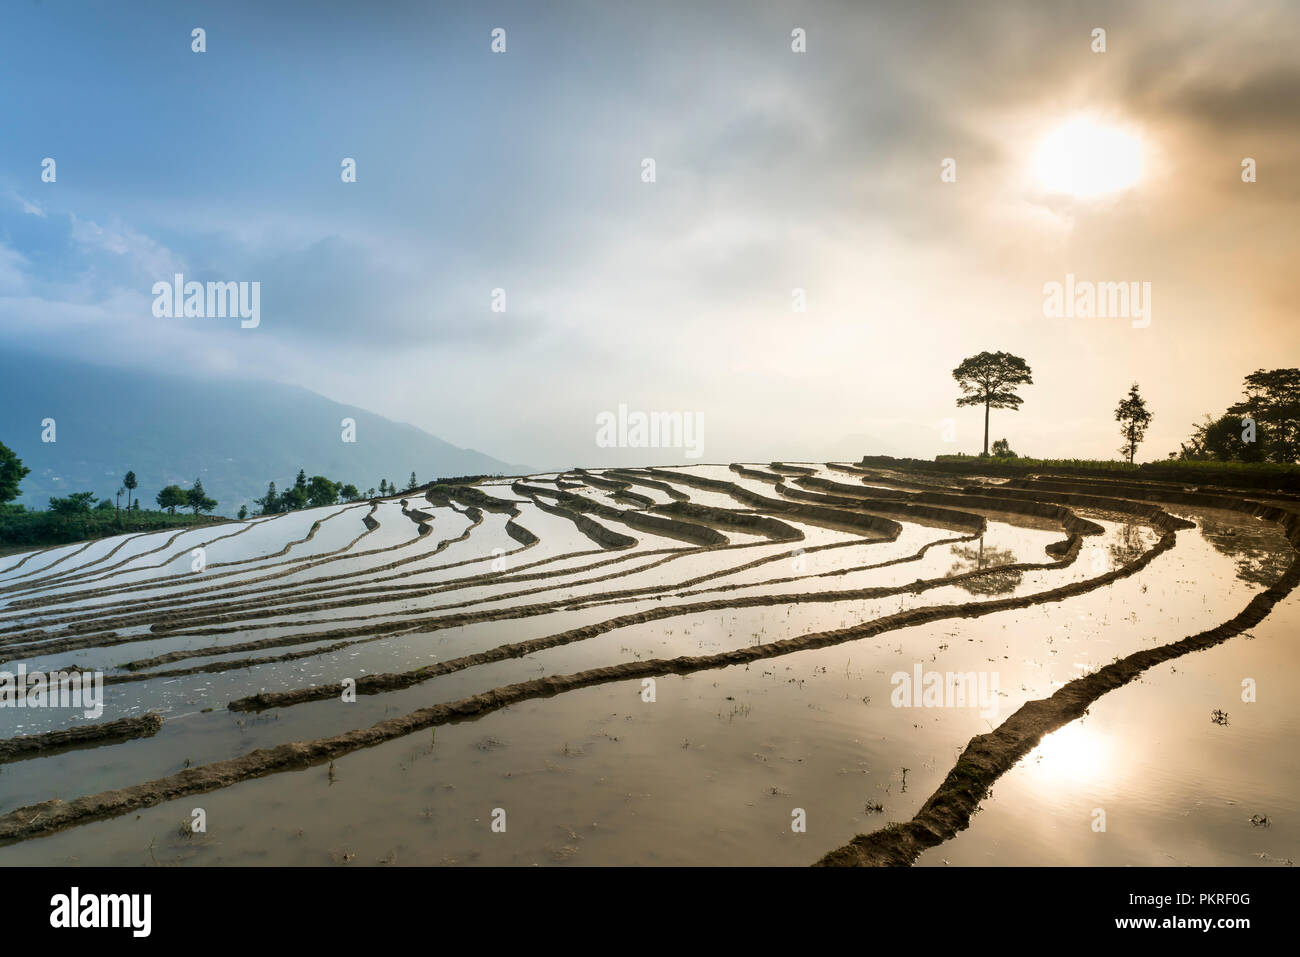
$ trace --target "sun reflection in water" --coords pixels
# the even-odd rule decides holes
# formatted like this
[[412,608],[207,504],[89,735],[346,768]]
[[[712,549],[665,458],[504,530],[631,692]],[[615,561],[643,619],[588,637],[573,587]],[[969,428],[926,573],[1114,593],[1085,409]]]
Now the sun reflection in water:
[[1028,759],[1028,769],[1046,785],[1061,784],[1083,780],[1094,781],[1109,777],[1114,773],[1116,763],[1111,740],[1108,736],[1082,723],[1075,721],[1044,737],[1038,746]]

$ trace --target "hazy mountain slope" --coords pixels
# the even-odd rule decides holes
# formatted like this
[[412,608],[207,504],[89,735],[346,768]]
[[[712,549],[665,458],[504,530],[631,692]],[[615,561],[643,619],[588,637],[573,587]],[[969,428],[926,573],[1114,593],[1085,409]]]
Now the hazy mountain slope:
[[[44,508],[49,496],[87,490],[112,498],[128,468],[136,473],[140,486],[135,493],[144,507],[166,483],[187,486],[199,475],[209,496],[219,500],[218,513],[233,514],[241,504],[262,495],[272,479],[281,489],[299,470],[355,484],[363,493],[384,478],[404,486],[413,469],[422,482],[438,476],[485,473],[521,474],[530,470],[471,450],[458,448],[411,425],[399,423],[297,387],[238,379],[204,379],[106,368],[10,353],[0,357],[0,441],[12,448],[31,471],[22,484],[21,503]],[[342,442],[342,419],[356,420],[356,443]],[[56,442],[41,442],[42,420],[55,419]]]

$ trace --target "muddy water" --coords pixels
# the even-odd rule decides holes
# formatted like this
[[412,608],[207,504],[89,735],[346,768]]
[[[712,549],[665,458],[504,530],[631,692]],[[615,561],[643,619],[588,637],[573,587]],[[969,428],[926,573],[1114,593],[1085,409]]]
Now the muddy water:
[[[1279,535],[1238,515],[1188,515],[1203,525],[1137,575],[1081,597],[981,618],[948,620],[740,667],[656,680],[654,702],[644,701],[641,682],[618,682],[534,701],[340,758],[333,766],[277,775],[0,849],[0,863],[554,864],[651,863],[806,864],[860,832],[910,817],[941,780],[967,741],[1028,700],[1116,657],[1212,626],[1236,613],[1277,569],[1269,556],[1285,552]],[[1300,608],[1292,598],[1245,639],[1161,667],[1145,680],[1114,692],[1000,782],[969,830],[924,857],[921,863],[1078,863],[1100,853],[1107,863],[1163,863],[1167,853],[1192,863],[1237,863],[1256,849],[1276,859],[1294,858],[1295,767],[1296,721],[1270,683],[1295,676],[1297,665],[1287,642]],[[397,670],[661,603],[649,600],[564,613],[392,638],[330,655],[240,672],[113,687],[114,716],[162,705],[169,723],[152,739],[0,766],[0,809],[121,786],[282,741],[322,736],[510,682],[638,658],[696,654],[850,624],[905,607],[982,600],[990,595],[949,584],[918,596],[715,611],[625,628],[586,641],[446,676],[412,688],[347,704],[332,699],[256,715],[226,713],[223,702],[261,687],[295,687],[374,670]],[[892,675],[922,669],[997,675],[996,708],[894,708]],[[1107,527],[1068,569],[1036,571],[996,586],[993,594],[1034,592],[1108,569],[1152,543],[1150,531],[1083,512]],[[1041,546],[1060,534],[992,526],[985,545],[1023,561],[1045,561]],[[984,556],[944,545],[923,574],[980,566]],[[894,567],[856,577],[852,586],[909,582],[923,573]],[[207,810],[209,833],[185,838],[177,830],[195,806]],[[1109,830],[1100,836],[1078,818],[1081,805],[1107,809]],[[1264,675],[1257,704],[1236,703],[1242,675]],[[820,552],[860,563],[875,545]],[[790,829],[796,808],[807,814],[806,833]],[[1215,706],[1230,713],[1227,726],[1208,721]],[[490,827],[497,808],[505,812],[504,834]],[[1268,814],[1270,825],[1250,825],[1250,814]],[[7,712],[3,734],[16,733]]]
[[[1292,690],[1300,683],[1300,597],[1292,593],[1256,628],[1220,646],[1158,666],[1141,680],[1112,692],[1095,703],[1088,715],[1049,736],[996,785],[969,831],[919,857],[920,865],[1028,864],[1163,865],[1293,865],[1300,857],[1300,721]],[[1238,580],[1268,585],[1281,570],[1270,537],[1248,526],[1202,514],[1196,517],[1204,533],[1234,565]]]
[[[922,854],[918,864],[1290,865],[1300,858],[1300,724],[1291,691],[1300,679],[1295,636],[1300,630],[1300,602],[1292,596],[1245,638],[1156,668],[1147,679],[1111,693],[1098,702],[1087,717],[1054,733],[997,784],[971,828],[949,843]],[[1259,693],[1253,703],[1242,702],[1242,681],[1255,679]],[[1212,720],[1215,710],[1227,713],[1227,725]]]

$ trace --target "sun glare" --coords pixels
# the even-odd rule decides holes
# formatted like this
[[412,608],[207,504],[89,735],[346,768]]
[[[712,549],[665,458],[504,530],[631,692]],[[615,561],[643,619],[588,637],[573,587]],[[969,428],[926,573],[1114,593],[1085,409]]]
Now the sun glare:
[[1137,136],[1119,127],[1105,124],[1091,117],[1077,116],[1045,135],[1034,156],[1034,167],[1040,186],[1049,193],[1067,194],[1077,198],[1093,198],[1117,192],[1135,186],[1142,174],[1142,144]]
[[1038,747],[1034,764],[1036,774],[1062,784],[1086,780],[1094,780],[1104,774],[1115,774],[1109,740],[1101,733],[1085,727],[1076,721],[1044,737]]

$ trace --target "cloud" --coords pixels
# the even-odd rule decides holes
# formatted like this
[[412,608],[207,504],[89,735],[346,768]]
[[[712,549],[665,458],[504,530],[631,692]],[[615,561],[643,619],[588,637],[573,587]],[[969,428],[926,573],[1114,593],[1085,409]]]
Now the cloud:
[[8,195],[22,210],[26,214],[36,216],[40,218],[46,218],[46,211],[38,204],[23,197],[16,192],[11,190]]
[[[1021,452],[1111,455],[1110,411],[1132,377],[1177,381],[1180,364],[1195,370],[1197,386],[1163,396],[1151,441],[1172,448],[1204,407],[1233,400],[1242,374],[1299,344],[1291,276],[1300,187],[1280,174],[1296,157],[1294,52],[1300,19],[1293,6],[1192,1],[1173,9],[1105,1],[1091,6],[813,3],[798,7],[742,2],[656,8],[509,6],[511,53],[488,55],[476,19],[450,13],[427,31],[383,10],[358,23],[325,12],[311,19],[311,40],[271,61],[256,38],[274,36],[255,8],[237,11],[249,44],[225,51],[220,83],[196,71],[190,84],[158,84],[151,71],[113,77],[117,133],[97,126],[80,193],[68,165],[38,205],[16,195],[0,211],[0,340],[33,340],[118,363],[183,361],[291,380],[515,460],[592,462],[591,414],[618,405],[702,411],[709,420],[711,454],[741,456],[795,433],[809,450],[854,435],[889,443],[883,452],[934,454],[934,423],[954,414],[948,372],[966,353],[1008,347],[1027,355],[1043,384],[1003,427]],[[1038,196],[1026,170],[1036,138],[1079,110],[1105,110],[1139,127],[1153,159],[1147,181],[1105,204]],[[1154,279],[1157,312],[1145,338],[1101,325],[1045,325],[1040,288],[1070,272],[1095,279]],[[179,271],[188,279],[262,282],[262,326],[155,320],[149,312],[149,288]],[[198,115],[206,144],[142,171],[138,155],[167,119]],[[98,88],[77,82],[77,50],[50,43],[64,112],[94,114]],[[1240,154],[1260,158],[1261,183],[1245,188],[1236,176]],[[115,27],[130,44],[153,42],[130,12]],[[340,157],[358,157],[358,183],[339,182]],[[1091,28],[1108,28],[1108,53],[1089,51]],[[789,51],[792,26],[808,29],[808,53]],[[956,157],[958,182],[940,183],[939,162]],[[640,161],[656,158],[658,182],[640,182]],[[806,289],[808,312],[791,311],[791,288]],[[508,312],[491,312],[491,291],[506,289]],[[385,30],[382,55],[370,54],[369,29]]]
[[69,213],[70,228],[69,235],[72,242],[93,251],[102,250],[122,259],[124,278],[153,277],[159,280],[185,268],[183,259],[154,239],[120,223],[104,227],[93,221],[80,219],[73,213]]
[[21,295],[25,291],[27,283],[26,276],[27,258],[16,250],[0,242],[0,295],[5,297]]

